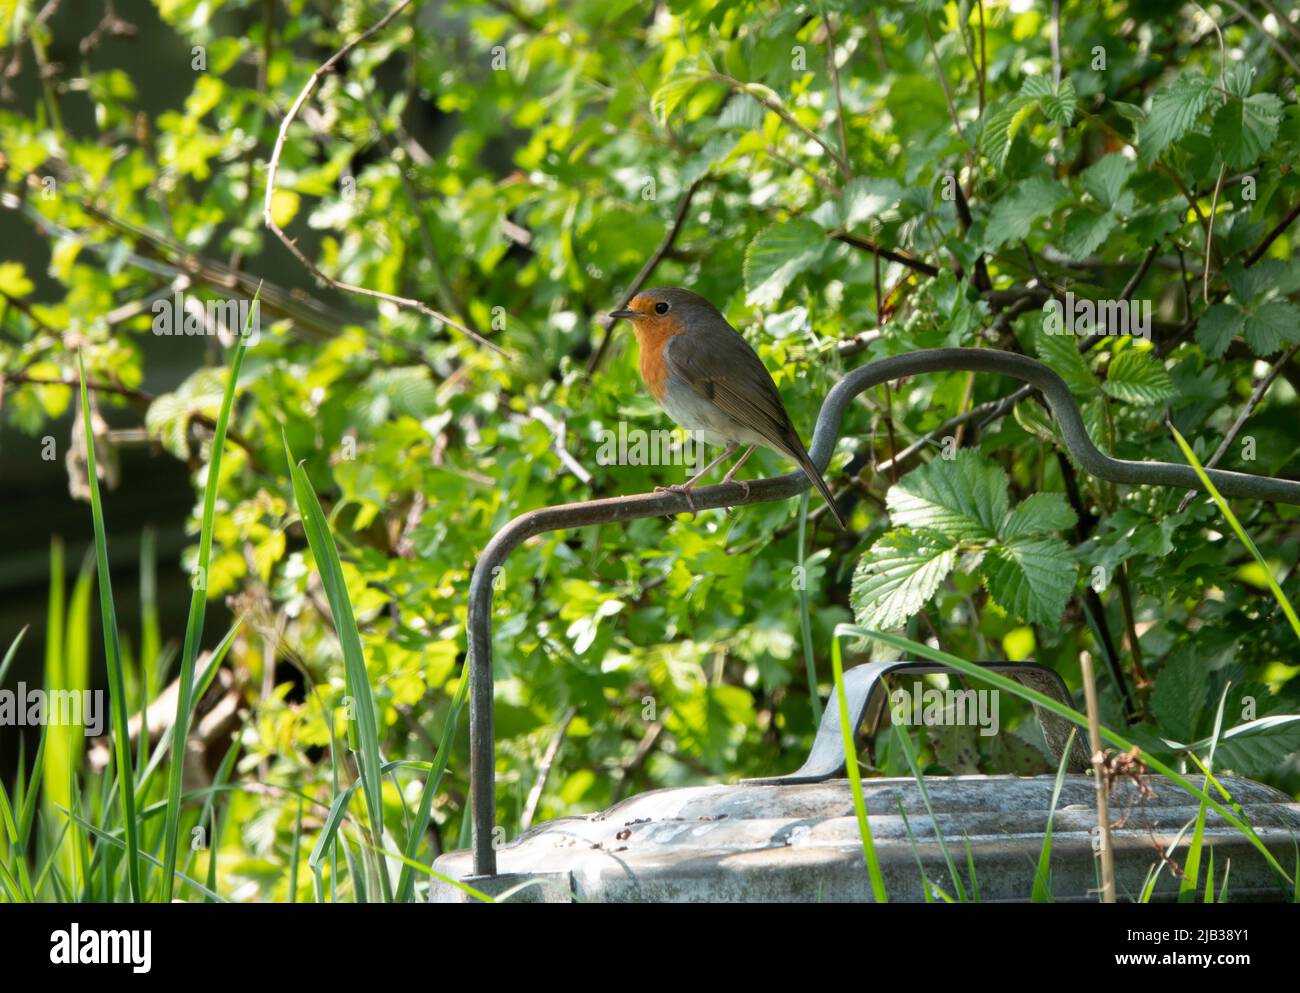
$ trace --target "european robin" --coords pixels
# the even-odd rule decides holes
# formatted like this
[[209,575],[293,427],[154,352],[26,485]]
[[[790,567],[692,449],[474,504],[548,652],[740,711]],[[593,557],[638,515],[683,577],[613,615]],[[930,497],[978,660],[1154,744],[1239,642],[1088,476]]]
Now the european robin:
[[821,493],[841,527],[847,530],[847,523],[791,421],[775,383],[758,355],[707,299],[686,289],[666,287],[645,291],[634,297],[626,308],[610,312],[611,318],[630,320],[638,341],[640,373],[654,399],[674,422],[711,444],[724,447],[722,454],[684,484],[662,488],[690,496],[691,489],[705,475],[746,445],[746,451],[721,480],[727,484],[759,444],[795,462]]

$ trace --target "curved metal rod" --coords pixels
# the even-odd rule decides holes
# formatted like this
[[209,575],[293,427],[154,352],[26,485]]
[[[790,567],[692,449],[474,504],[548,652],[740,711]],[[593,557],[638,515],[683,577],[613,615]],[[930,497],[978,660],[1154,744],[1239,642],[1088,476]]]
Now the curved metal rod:
[[[471,701],[470,724],[474,871],[481,875],[495,875],[496,863],[492,840],[495,817],[495,757],[491,623],[493,579],[510,552],[531,537],[551,531],[690,511],[686,496],[672,492],[661,492],[559,505],[532,511],[515,518],[494,536],[478,560],[470,581],[467,627]],[[988,372],[1021,380],[1041,391],[1058,423],[1064,444],[1077,463],[1093,475],[1116,483],[1162,485],[1199,490],[1203,488],[1192,467],[1168,463],[1124,461],[1106,456],[1090,441],[1079,408],[1064,380],[1045,364],[1021,355],[990,349],[950,348],[918,351],[876,360],[849,372],[829,393],[821,409],[809,451],[812,461],[824,472],[849,403],[860,393],[892,380],[924,373],[959,371]],[[748,482],[748,491],[738,482],[693,489],[694,509],[700,510],[782,500],[804,492],[811,483],[801,471]],[[1300,482],[1211,469],[1205,472],[1224,496],[1300,504]]]

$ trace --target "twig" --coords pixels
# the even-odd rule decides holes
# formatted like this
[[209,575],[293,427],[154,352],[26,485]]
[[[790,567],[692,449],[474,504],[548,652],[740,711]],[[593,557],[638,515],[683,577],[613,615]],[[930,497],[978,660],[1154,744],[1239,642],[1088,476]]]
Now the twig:
[[812,130],[801,123],[783,106],[769,97],[763,92],[757,91],[749,84],[744,83],[726,74],[716,72],[709,75],[713,80],[724,83],[735,90],[749,96],[782,119],[785,123],[799,131],[828,153],[842,174],[848,179],[851,175],[851,170],[848,163],[840,153]]
[[1267,31],[1262,22],[1249,11],[1234,0],[1224,0],[1225,3],[1249,21],[1256,30],[1263,36],[1266,41],[1290,67],[1294,73],[1300,74],[1300,67],[1287,50],[1271,33]]
[[879,245],[872,240],[844,231],[838,231],[830,236],[834,239],[880,256],[927,276],[937,276],[940,270],[935,266],[916,258]]
[[538,808],[548,775],[556,759],[568,728],[577,713],[576,707],[570,706],[563,716],[539,764],[536,778],[528,794],[520,819],[520,831],[527,830],[530,826]]
[[[678,204],[668,230],[658,246],[639,271],[617,305],[610,310],[622,309],[638,294],[667,253],[671,250],[688,216],[692,199],[706,178],[701,176],[687,187]],[[600,343],[587,362],[586,371],[590,375],[596,372],[603,361],[612,338],[611,328],[614,322],[606,316],[600,319],[605,332]]]
[[1300,201],[1297,202],[1278,224],[1270,231],[1256,248],[1250,253],[1245,262],[1245,267],[1250,267],[1260,260],[1272,244],[1300,215]]
[[1101,896],[1103,903],[1115,903],[1115,884],[1113,854],[1110,832],[1109,797],[1109,780],[1105,754],[1102,748],[1097,696],[1090,656],[1084,652],[1079,657],[1088,718],[1091,761],[1094,770],[1100,847],[1102,889]]
[[[835,44],[835,35],[830,16],[822,12],[826,28],[828,49],[827,58],[835,96],[841,155],[845,164],[849,165],[846,126],[839,73],[836,59]],[[851,169],[846,174],[846,179],[852,179]]]
[[418,300],[402,297],[338,280],[324,273],[287,235],[273,218],[272,205],[279,162],[291,125],[323,76],[328,73],[353,50],[388,25],[393,19],[410,5],[411,0],[399,0],[388,13],[370,28],[346,44],[315,69],[283,119],[267,168],[267,179],[263,213],[264,223],[302,264],[323,284],[338,290],[382,300],[408,309],[412,309],[455,329],[504,357],[513,358],[507,351],[469,328]]
[[[1255,386],[1249,399],[1225,435],[1219,446],[1204,464],[1205,468],[1213,468],[1219,463],[1246,422],[1254,411],[1286,364],[1300,351],[1300,343],[1285,352]],[[1180,503],[1176,512],[1181,513],[1196,495],[1198,491],[1191,490],[1186,493]]]

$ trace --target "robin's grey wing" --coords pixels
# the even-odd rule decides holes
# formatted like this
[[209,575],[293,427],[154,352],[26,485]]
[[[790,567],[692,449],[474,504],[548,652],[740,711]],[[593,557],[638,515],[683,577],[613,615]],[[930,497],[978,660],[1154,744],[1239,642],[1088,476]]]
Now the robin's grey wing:
[[762,361],[738,333],[724,322],[720,322],[718,334],[679,334],[669,338],[665,346],[665,362],[670,372],[682,379],[702,398],[710,400],[733,419],[755,430],[780,451],[801,453],[803,446],[789,419],[779,392]]

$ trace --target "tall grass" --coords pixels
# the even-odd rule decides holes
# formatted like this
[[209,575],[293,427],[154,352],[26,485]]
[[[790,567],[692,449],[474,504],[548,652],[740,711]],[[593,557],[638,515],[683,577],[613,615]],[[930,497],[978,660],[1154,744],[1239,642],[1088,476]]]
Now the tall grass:
[[126,691],[107,549],[107,541],[97,475],[92,420],[86,383],[84,357],[79,355],[81,408],[85,432],[87,468],[91,501],[106,664],[108,676],[118,795],[124,828],[128,878],[132,902],[139,902],[144,896],[141,872],[141,857],[135,809],[135,784],[130,744]]
[[246,326],[235,347],[211,446],[203,503],[198,554],[181,659],[176,715],[173,723],[167,792],[161,901],[170,902],[173,896],[179,832],[180,799],[190,718],[194,703],[194,683],[198,652],[203,632],[217,492],[220,482],[220,468],[229,420],[252,320],[258,312],[259,289],[251,306]]

